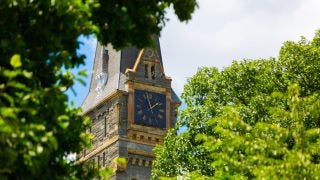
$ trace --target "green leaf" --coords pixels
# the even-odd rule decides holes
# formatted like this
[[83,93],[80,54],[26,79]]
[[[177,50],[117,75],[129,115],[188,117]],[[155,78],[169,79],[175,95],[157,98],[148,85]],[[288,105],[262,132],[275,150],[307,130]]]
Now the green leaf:
[[28,89],[26,85],[22,83],[15,81],[10,81],[8,84],[9,87],[12,87],[17,89],[26,90]]
[[85,69],[78,72],[79,77],[80,76],[87,77],[88,75],[86,70]]
[[37,150],[36,148],[37,154],[41,154],[42,153],[44,149],[41,145],[37,145]]
[[25,71],[25,70],[21,73],[23,73],[23,76],[29,79],[32,78],[33,73],[31,72]]
[[16,118],[16,116],[15,109],[10,107],[1,107],[0,110],[0,115],[7,118]]
[[57,118],[59,126],[63,129],[66,129],[69,125],[70,122],[68,121],[70,120],[69,116],[65,115],[61,115]]
[[0,115],[0,132],[3,133],[9,133],[13,132],[13,131],[12,127],[8,124],[7,123],[7,122],[2,119]]
[[19,54],[16,54],[12,56],[10,60],[10,65],[11,63],[12,67],[17,68],[21,66],[22,65],[21,60],[21,58]]
[[4,70],[4,72],[3,72],[5,77],[8,77],[10,79],[14,78],[20,74],[20,71],[18,70]]
[[76,78],[76,80],[84,86],[86,86],[86,81],[84,79],[80,78]]
[[13,97],[6,93],[4,93],[3,96],[10,104],[12,106],[14,106],[15,101],[14,103],[15,100],[14,97]]
[[33,150],[29,150],[28,153],[30,156],[36,156],[36,152]]
[[120,157],[116,158],[116,163],[120,165],[125,165],[126,163],[126,159],[123,157]]

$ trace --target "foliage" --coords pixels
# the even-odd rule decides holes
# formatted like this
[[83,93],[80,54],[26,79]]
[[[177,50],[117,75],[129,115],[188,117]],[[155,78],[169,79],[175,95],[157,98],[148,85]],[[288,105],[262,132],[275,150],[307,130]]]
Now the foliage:
[[[311,42],[303,38],[298,42],[286,42],[281,49],[278,59],[258,60],[236,62],[221,71],[215,68],[202,68],[187,82],[182,96],[188,106],[180,114],[180,119],[177,127],[168,134],[163,145],[155,149],[157,159],[154,163],[153,178],[163,176],[167,177],[182,176],[192,172],[200,173],[199,178],[206,176],[223,179],[320,179],[320,101],[319,97],[320,93],[320,30]],[[187,132],[177,133],[178,127],[187,127]]]
[[191,14],[195,9],[197,5],[196,0],[148,0],[148,4],[144,1],[139,0],[121,1],[115,0],[103,1],[101,0],[99,6],[93,9],[92,14],[92,20],[95,25],[98,25],[98,38],[105,44],[111,41],[114,47],[119,48],[126,46],[135,45],[139,47],[142,47],[153,44],[153,40],[150,34],[157,34],[159,35],[167,20],[165,16],[166,12],[165,9],[172,5],[179,20],[184,21],[191,19]]
[[76,164],[67,157],[85,147],[89,146],[89,135],[84,132],[89,125],[88,118],[82,117],[80,109],[68,105],[68,98],[64,93],[77,80],[83,83],[81,76],[85,76],[86,72],[80,71],[78,76],[71,73],[70,69],[84,64],[85,57],[77,52],[80,44],[78,37],[82,35],[87,36],[94,34],[100,42],[113,44],[115,48],[121,48],[128,45],[135,45],[139,47],[150,45],[152,35],[158,34],[165,23],[165,9],[173,4],[176,13],[182,21],[190,19],[196,5],[195,0],[153,0],[146,2],[134,0],[133,1],[65,0],[36,1],[28,0],[1,0],[0,5],[0,90],[0,162],[0,179],[90,179],[104,173],[98,173],[99,169],[88,168],[88,165],[82,163]]

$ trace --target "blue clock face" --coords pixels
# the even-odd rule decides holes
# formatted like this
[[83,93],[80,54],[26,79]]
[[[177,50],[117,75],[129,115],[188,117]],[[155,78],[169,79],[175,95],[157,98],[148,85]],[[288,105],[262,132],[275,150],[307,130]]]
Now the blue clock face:
[[134,111],[135,123],[138,124],[155,127],[162,128],[166,128],[166,98],[164,94],[155,93],[142,90],[135,90],[134,103],[135,106]]

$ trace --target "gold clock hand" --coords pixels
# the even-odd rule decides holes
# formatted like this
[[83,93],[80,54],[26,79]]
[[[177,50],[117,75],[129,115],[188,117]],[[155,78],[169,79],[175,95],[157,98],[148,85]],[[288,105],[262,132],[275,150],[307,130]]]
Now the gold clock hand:
[[151,104],[149,98],[148,93],[146,93],[147,99],[149,105],[149,109],[150,111],[150,108],[153,115],[152,107],[151,109]]

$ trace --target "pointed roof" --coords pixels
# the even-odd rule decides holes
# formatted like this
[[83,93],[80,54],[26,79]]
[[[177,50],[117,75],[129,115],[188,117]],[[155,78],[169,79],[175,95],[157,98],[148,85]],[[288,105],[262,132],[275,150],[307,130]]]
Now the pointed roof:
[[[114,95],[120,92],[125,93],[126,91],[125,86],[126,76],[125,74],[127,69],[133,69],[134,66],[139,56],[142,52],[144,51],[134,47],[125,48],[119,51],[115,50],[111,45],[104,46],[98,43],[97,44],[94,62],[89,90],[89,91],[81,107],[84,113],[86,113],[93,109],[100,104]],[[160,45],[158,37],[154,36],[155,46],[160,62],[160,65],[163,67]],[[176,101],[180,99],[176,97],[172,99]]]

